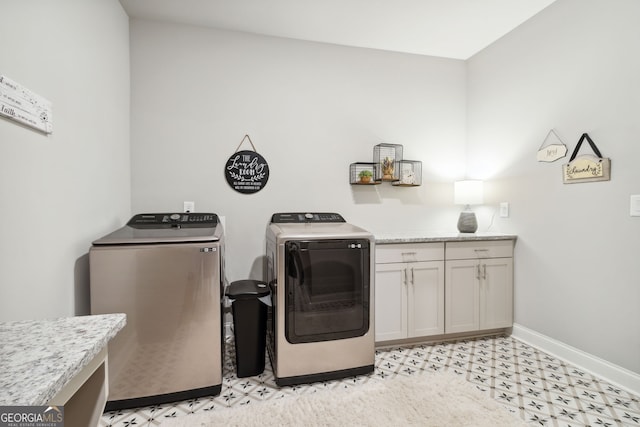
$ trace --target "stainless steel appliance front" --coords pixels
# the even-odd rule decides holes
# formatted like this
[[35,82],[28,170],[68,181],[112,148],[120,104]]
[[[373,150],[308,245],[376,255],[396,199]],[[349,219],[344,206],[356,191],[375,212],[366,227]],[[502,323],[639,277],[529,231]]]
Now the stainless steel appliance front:
[[374,244],[373,236],[365,230],[342,221],[335,220],[339,214],[278,214],[285,217],[274,218],[267,228],[267,277],[272,293],[272,307],[268,321],[267,344],[277,385],[289,385],[369,373],[373,371],[375,355],[374,342],[373,284],[374,270],[373,260]]
[[91,314],[122,312],[127,314],[127,325],[109,345],[109,380],[110,392],[106,410],[143,406],[220,393],[221,388],[223,347],[222,322],[223,268],[224,235],[221,226],[218,222],[190,227],[175,220],[165,226],[126,226],[96,241],[90,251]]

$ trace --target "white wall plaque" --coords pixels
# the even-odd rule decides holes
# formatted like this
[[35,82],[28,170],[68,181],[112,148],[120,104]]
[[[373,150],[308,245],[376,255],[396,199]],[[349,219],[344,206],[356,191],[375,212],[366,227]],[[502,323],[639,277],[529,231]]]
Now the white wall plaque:
[[566,146],[559,137],[553,129],[550,130],[542,144],[537,153],[537,160],[540,162],[552,162],[564,157],[565,157],[568,150]]
[[50,101],[34,93],[12,80],[3,75],[0,75],[0,115],[4,116],[28,126],[39,130],[48,134],[52,132],[52,105]]

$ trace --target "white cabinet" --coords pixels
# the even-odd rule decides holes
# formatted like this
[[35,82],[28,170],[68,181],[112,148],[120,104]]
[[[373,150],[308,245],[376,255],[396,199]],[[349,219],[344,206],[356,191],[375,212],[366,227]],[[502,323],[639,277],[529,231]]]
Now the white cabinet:
[[513,240],[508,240],[490,241],[447,242],[445,252],[446,277],[445,290],[445,333],[453,333],[511,327],[513,322]]
[[376,250],[375,309],[375,338],[377,342],[442,334],[444,330],[444,243],[393,244],[377,245]]

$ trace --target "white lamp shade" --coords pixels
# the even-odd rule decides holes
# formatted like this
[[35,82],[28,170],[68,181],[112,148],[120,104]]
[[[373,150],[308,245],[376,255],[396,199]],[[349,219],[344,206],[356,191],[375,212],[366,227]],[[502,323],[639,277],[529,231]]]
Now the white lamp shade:
[[483,204],[483,181],[477,180],[464,180],[462,181],[458,181],[454,183],[454,203],[460,205],[476,205]]

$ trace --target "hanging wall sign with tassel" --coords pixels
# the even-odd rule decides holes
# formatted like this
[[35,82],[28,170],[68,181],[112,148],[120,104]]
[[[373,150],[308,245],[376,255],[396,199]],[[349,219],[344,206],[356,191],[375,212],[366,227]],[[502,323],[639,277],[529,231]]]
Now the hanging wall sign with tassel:
[[[226,162],[224,173],[228,184],[236,191],[245,194],[250,194],[255,193],[263,189],[267,182],[269,177],[269,167],[264,157],[257,153],[249,135],[245,135],[235,151]],[[254,151],[248,150],[238,151],[245,140],[248,140]]]

